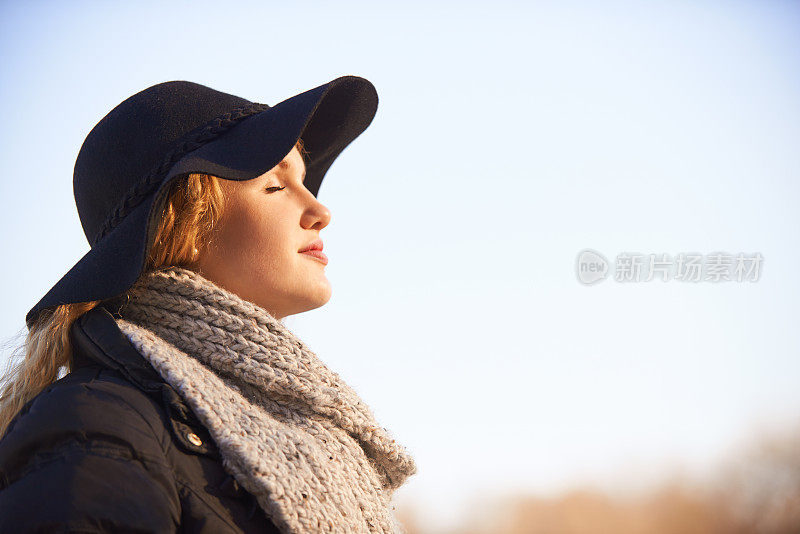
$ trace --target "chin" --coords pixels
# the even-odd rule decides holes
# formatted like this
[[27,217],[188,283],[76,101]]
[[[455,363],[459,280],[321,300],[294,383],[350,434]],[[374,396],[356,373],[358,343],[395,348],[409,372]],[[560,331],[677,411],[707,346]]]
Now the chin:
[[317,279],[304,284],[302,293],[296,294],[291,298],[289,307],[291,311],[286,315],[292,315],[308,311],[319,308],[326,304],[330,299],[332,293],[331,286],[327,279],[323,278],[322,280]]
[[329,301],[332,293],[330,283],[326,280],[317,287],[315,291],[310,292],[307,300],[312,307],[311,309],[321,307]]

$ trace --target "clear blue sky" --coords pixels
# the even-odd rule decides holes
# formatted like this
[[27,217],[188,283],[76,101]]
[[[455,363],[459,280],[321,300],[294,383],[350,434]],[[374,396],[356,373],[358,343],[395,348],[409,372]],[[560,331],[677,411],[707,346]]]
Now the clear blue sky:
[[[388,8],[375,3],[291,3],[129,2],[0,2],[0,114],[0,156],[6,168],[0,181],[3,296],[0,324],[5,359],[29,309],[88,249],[72,198],[72,169],[82,141],[95,123],[122,99],[155,83],[184,78],[270,105],[347,73],[364,76],[377,86],[381,104],[373,124],[334,163],[319,193],[334,217],[323,232],[334,296],[325,307],[289,319],[287,324],[366,398],[383,424],[414,452],[421,470],[397,496],[424,503],[444,521],[466,497],[509,487],[552,494],[572,484],[641,485],[683,466],[695,473],[707,469],[766,421],[779,425],[797,421],[800,413],[800,329],[796,327],[800,215],[800,5],[793,2],[703,2],[401,3]],[[588,288],[576,281],[574,259],[584,247],[604,253],[760,252],[765,259],[758,283],[621,283],[609,280]]]

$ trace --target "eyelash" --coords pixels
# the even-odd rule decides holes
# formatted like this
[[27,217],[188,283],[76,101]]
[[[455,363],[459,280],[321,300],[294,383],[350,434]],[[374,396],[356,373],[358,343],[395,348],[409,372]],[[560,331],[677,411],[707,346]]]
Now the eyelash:
[[275,186],[271,187],[269,187],[264,190],[268,191],[273,190],[277,191],[285,189],[285,186],[281,187]]

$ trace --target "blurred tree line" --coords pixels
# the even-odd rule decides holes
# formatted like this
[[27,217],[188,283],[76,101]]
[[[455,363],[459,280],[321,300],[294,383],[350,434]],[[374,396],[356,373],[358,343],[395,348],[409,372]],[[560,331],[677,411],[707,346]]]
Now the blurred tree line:
[[398,515],[410,534],[720,534],[800,534],[800,426],[759,436],[747,447],[729,460],[721,462],[715,474],[704,481],[681,478],[665,482],[655,489],[632,498],[613,497],[597,490],[579,488],[554,498],[521,495],[494,500],[489,497],[473,517],[465,517],[460,528],[443,532],[425,528],[425,519],[413,509],[398,507]]

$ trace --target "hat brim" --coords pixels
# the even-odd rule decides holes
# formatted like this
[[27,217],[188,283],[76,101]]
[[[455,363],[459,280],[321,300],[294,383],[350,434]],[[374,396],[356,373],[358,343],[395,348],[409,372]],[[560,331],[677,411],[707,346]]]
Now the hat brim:
[[376,113],[378,101],[377,93],[371,82],[356,76],[344,76],[283,101],[267,110],[247,118],[221,137],[200,147],[176,162],[166,176],[165,182],[176,176],[194,172],[206,173],[233,180],[247,180],[260,176],[278,164],[289,152],[301,136],[308,154],[305,185],[316,196],[325,173],[342,150],[368,127]]
[[44,308],[64,304],[109,299],[122,293],[131,287],[144,269],[148,242],[157,213],[153,211],[172,180],[190,173],[204,173],[231,180],[249,180],[262,175],[280,163],[301,137],[307,152],[305,186],[316,196],[327,171],[341,152],[370,125],[377,110],[378,100],[377,92],[371,82],[358,76],[343,76],[287,99],[242,121],[223,135],[187,154],[172,166],[157,189],[150,194],[79,260],[26,315],[26,323],[29,329]]

